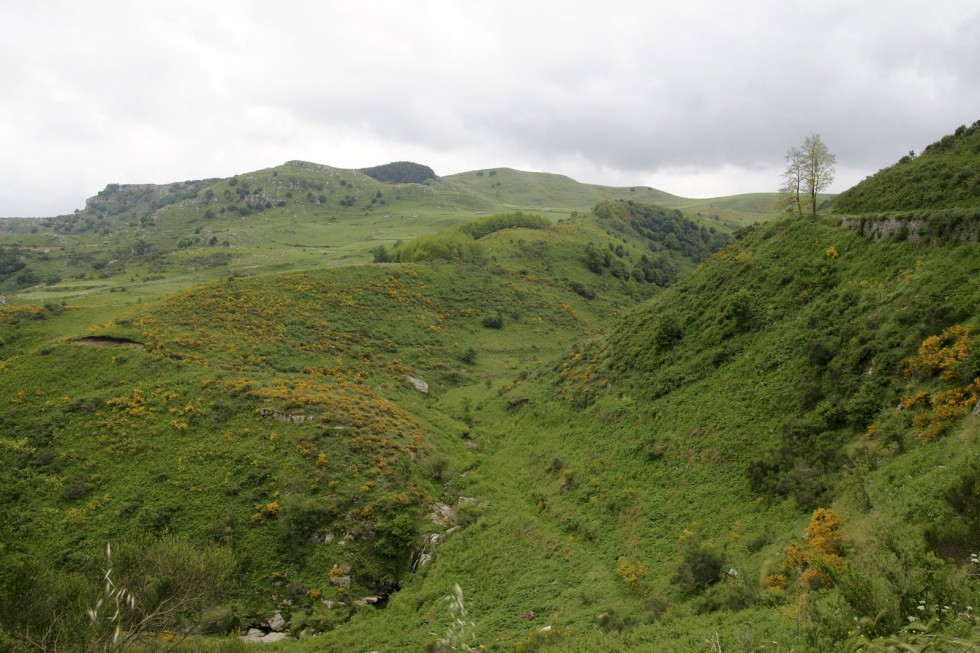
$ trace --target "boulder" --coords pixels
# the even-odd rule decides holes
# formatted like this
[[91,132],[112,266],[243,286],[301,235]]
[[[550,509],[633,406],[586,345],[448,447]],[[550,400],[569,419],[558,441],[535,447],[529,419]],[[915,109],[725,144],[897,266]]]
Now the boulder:
[[268,620],[268,626],[270,630],[274,632],[278,632],[282,630],[286,623],[284,618],[278,610],[273,617]]
[[439,502],[435,502],[432,511],[428,517],[434,523],[445,526],[446,526],[456,523],[456,514],[452,507],[444,503]]
[[429,386],[423,379],[407,375],[406,380],[418,391],[424,394],[428,394],[429,390]]

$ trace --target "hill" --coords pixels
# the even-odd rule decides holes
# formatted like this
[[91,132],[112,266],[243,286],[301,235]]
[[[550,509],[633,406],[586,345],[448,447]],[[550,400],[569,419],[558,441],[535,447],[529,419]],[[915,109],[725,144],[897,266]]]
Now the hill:
[[[968,545],[980,526],[975,516],[979,418],[971,413],[980,398],[978,353],[974,345],[980,264],[976,244],[877,243],[832,223],[793,220],[761,225],[702,264],[698,271],[652,298],[548,368],[530,366],[494,396],[473,389],[458,389],[446,404],[471,406],[472,438],[486,455],[476,470],[453,484],[461,495],[480,497],[479,521],[463,530],[467,542],[446,542],[437,565],[398,594],[379,620],[367,618],[328,638],[341,649],[366,640],[376,647],[406,648],[422,637],[416,619],[441,620],[438,598],[458,582],[466,592],[478,642],[519,641],[538,650],[628,651],[695,650],[716,637],[722,647],[775,645],[776,650],[839,650],[847,640],[896,632],[913,616],[926,622],[935,615],[953,636],[966,636],[977,627],[969,609],[979,596]],[[796,562],[789,553],[827,518],[841,520],[830,530],[836,544],[826,550],[802,549]]]
[[911,153],[903,157],[895,164],[878,172],[840,195],[832,205],[832,211],[851,214],[893,211],[906,211],[980,207],[980,120],[967,127],[962,125],[953,133],[926,147],[918,157]]
[[[159,186],[111,184],[73,215],[41,219],[0,219],[0,293],[20,295],[27,304],[69,301],[96,293],[106,304],[138,298],[146,300],[185,286],[232,274],[259,274],[369,261],[373,250],[488,214],[511,211],[534,212],[553,222],[589,210],[603,200],[630,199],[670,206],[687,200],[640,187],[618,189],[582,184],[561,176],[500,169],[468,173],[417,183],[381,182],[359,171],[296,161],[223,180],[188,181]],[[765,216],[736,198],[720,198],[687,213],[707,224],[727,232]],[[371,170],[402,170],[400,163]],[[126,291],[122,297],[105,294]]]
[[[188,547],[236,562],[238,579],[216,617],[187,612],[206,631],[247,624],[248,615],[285,610],[293,627],[333,628],[353,617],[365,596],[382,603],[408,579],[419,536],[443,537],[459,517],[427,520],[449,501],[445,483],[478,465],[466,404],[452,410],[440,402],[460,387],[489,392],[523,366],[544,364],[564,350],[566,341],[589,336],[615,315],[669,281],[643,275],[645,263],[670,272],[691,269],[707,250],[663,248],[654,229],[606,234],[610,218],[581,215],[554,225],[543,219],[523,220],[519,229],[494,215],[465,225],[493,225],[476,233],[485,255],[478,261],[420,266],[368,265],[245,278],[234,276],[181,291],[156,302],[138,302],[95,324],[93,312],[79,305],[7,306],[0,311],[4,417],[3,529],[0,536],[9,565],[0,569],[5,605],[18,607],[3,623],[21,623],[44,612],[45,603],[31,603],[16,589],[28,582],[31,596],[64,598],[67,586],[85,587],[81,574],[97,569],[101,541],[110,540],[126,556],[146,546],[195,560]],[[704,246],[700,230],[671,214],[670,228]],[[165,531],[177,539],[147,545],[144,537]],[[587,253],[607,252],[597,270],[590,267]],[[134,580],[132,568],[121,567],[118,578]]]
[[[980,411],[980,252],[976,237],[873,238],[836,216],[766,221],[739,230],[734,243],[723,216],[683,213],[652,189],[602,189],[557,176],[488,169],[419,184],[385,185],[361,173],[298,162],[209,185],[140,219],[139,212],[175,193],[132,189],[134,201],[112,200],[121,213],[102,216],[111,242],[152,243],[152,250],[126,259],[127,272],[159,264],[158,284],[39,303],[40,290],[18,291],[0,314],[0,636],[0,645],[23,643],[29,634],[82,647],[111,640],[115,627],[151,651],[166,637],[184,651],[237,651],[249,627],[289,635],[275,650],[497,650],[501,651],[886,650],[893,646],[964,650],[979,643],[977,566]],[[177,246],[181,238],[215,236],[225,228],[234,257],[193,277],[178,267],[221,246]],[[16,267],[41,237],[15,223],[3,270]],[[80,217],[63,254],[107,255]],[[308,252],[329,232],[347,251]]]

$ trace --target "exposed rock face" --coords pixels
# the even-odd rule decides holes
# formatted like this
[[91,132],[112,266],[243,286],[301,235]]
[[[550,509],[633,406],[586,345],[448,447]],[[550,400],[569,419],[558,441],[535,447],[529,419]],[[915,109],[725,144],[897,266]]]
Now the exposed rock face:
[[896,216],[884,217],[866,217],[844,218],[841,223],[843,227],[857,230],[864,236],[877,241],[886,239],[893,240],[902,240],[914,243],[922,241],[937,242],[977,242],[980,238],[980,218],[975,217],[960,220],[938,221]]
[[414,554],[412,564],[412,571],[414,572],[430,563],[434,557],[434,550],[436,546],[442,539],[440,534],[436,533],[424,533],[421,537],[421,545],[418,551]]
[[876,241],[889,238],[893,238],[898,234],[904,234],[906,239],[910,242],[916,242],[921,239],[919,233],[925,223],[921,220],[891,217],[883,219],[867,220],[856,218],[847,218],[842,221],[842,226],[858,230],[864,236],[869,237]]
[[283,413],[270,408],[261,408],[259,412],[260,416],[264,418],[272,418],[284,422],[300,423],[306,421],[312,421],[316,418],[310,415],[292,414]]

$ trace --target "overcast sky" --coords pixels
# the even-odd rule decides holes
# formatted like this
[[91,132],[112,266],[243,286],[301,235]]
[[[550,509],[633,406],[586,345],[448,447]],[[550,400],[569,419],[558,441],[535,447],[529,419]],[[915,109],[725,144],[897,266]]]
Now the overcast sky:
[[492,166],[561,173],[580,181],[621,186],[646,185],[690,198],[776,190],[786,150],[816,131],[838,159],[838,179],[831,190],[839,191],[980,116],[980,3],[976,0],[716,0],[408,1],[376,2],[288,1],[24,0],[0,5],[0,216],[46,216],[72,212],[108,183],[156,183],[229,176],[300,159],[349,169],[408,159],[431,166],[440,176]]

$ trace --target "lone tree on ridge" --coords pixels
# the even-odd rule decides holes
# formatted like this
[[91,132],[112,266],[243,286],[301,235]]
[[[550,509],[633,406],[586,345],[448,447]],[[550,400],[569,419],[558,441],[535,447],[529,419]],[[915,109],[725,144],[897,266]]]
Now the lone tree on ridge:
[[812,215],[817,215],[817,195],[833,182],[836,168],[836,156],[831,153],[818,134],[812,134],[806,138],[801,146],[790,148],[785,157],[788,165],[783,173],[784,182],[780,189],[780,194],[784,205],[795,208],[798,215],[803,216],[803,196],[806,196]]

